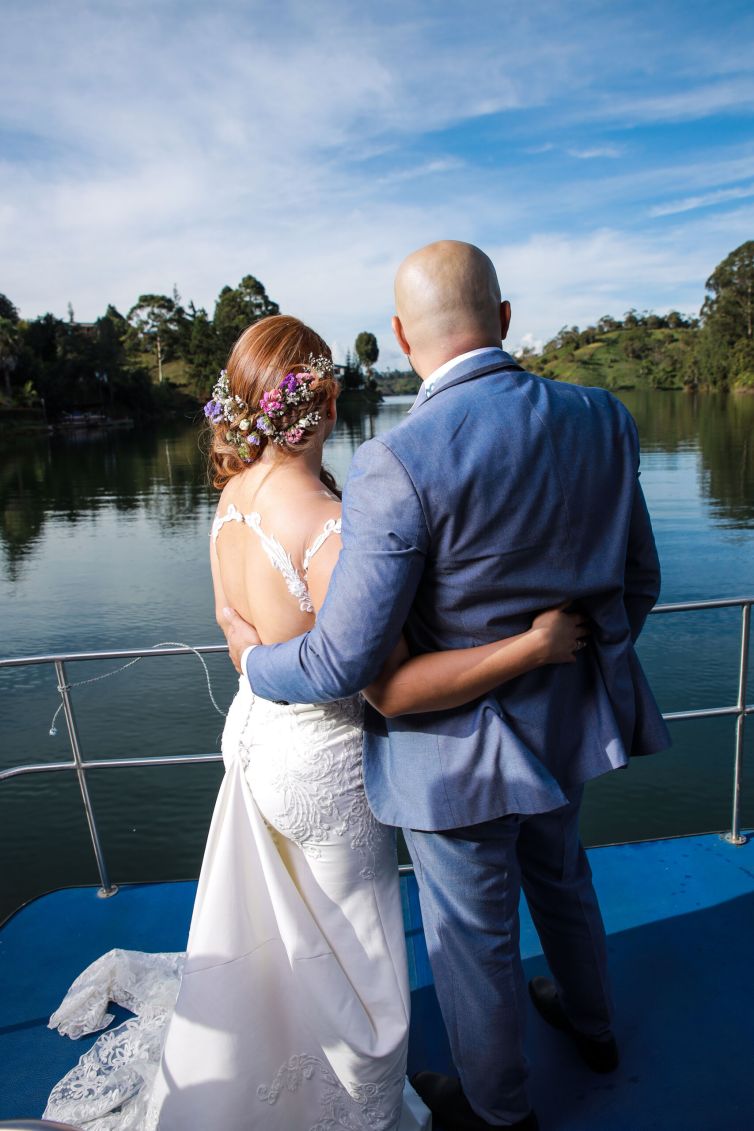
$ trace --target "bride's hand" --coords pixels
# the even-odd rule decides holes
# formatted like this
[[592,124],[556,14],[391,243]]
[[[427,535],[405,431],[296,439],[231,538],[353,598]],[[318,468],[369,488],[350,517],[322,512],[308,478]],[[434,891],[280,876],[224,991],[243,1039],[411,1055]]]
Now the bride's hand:
[[234,610],[229,608],[224,608],[223,613],[226,624],[224,630],[228,644],[230,657],[236,671],[242,674],[241,667],[241,660],[243,653],[248,646],[261,644],[261,640],[254,627],[249,624]]
[[574,663],[580,650],[586,647],[590,631],[587,618],[580,612],[569,613],[565,611],[570,602],[546,611],[535,618],[529,631],[538,641],[541,651],[540,664]]

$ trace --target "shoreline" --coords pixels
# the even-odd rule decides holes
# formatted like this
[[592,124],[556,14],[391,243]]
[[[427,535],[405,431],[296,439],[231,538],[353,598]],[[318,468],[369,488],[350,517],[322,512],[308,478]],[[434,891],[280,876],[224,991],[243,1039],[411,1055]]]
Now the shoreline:
[[[80,423],[76,421],[64,421],[58,416],[50,418],[40,410],[18,407],[0,407],[0,441],[5,441],[14,436],[38,438],[43,435],[56,436],[130,429],[139,425],[152,425],[168,420],[188,419],[187,410],[195,408],[198,414],[201,404],[187,398],[183,405],[172,406],[167,411],[139,412],[132,415],[123,415],[121,406],[113,406],[116,414],[111,416],[105,414],[105,419],[101,422],[82,419]],[[722,388],[711,385],[654,387],[637,384],[627,384],[608,389],[613,393],[644,391],[660,394],[681,393],[688,396],[703,395],[745,397],[754,396],[754,387],[738,385]],[[415,394],[397,394],[376,390],[351,389],[342,391],[338,399],[343,408],[373,408],[388,401],[395,396],[411,396]],[[583,387],[606,387],[585,385],[581,382],[572,381],[568,383]],[[556,377],[550,380],[561,380]]]

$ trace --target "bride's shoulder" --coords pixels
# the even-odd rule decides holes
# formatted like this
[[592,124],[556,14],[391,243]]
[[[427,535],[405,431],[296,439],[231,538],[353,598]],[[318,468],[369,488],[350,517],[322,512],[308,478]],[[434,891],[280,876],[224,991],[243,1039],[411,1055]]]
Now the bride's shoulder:
[[235,510],[242,510],[241,501],[239,494],[232,481],[223,487],[218,499],[216,513],[216,517],[221,517]]
[[292,530],[295,528],[305,545],[309,545],[326,529],[328,533],[339,531],[341,514],[341,501],[325,489],[308,494],[281,499],[278,511],[278,522]]
[[341,500],[322,484],[303,483],[272,476],[260,485],[253,482],[243,482],[239,476],[224,487],[219,499],[217,513],[218,519],[229,515],[248,520],[253,513],[257,527],[269,535],[273,535],[295,555],[306,550],[325,529],[330,533],[338,532],[341,513]]

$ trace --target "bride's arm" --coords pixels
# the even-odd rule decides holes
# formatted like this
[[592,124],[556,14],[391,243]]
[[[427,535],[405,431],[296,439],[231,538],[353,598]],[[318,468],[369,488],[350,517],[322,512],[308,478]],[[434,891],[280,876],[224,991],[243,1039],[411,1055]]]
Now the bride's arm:
[[216,620],[220,628],[225,632],[226,628],[223,610],[228,604],[222,584],[219,560],[214,539],[210,536],[210,560]]
[[409,657],[404,641],[397,646],[378,679],[364,691],[364,696],[385,717],[458,707],[531,670],[547,664],[574,662],[578,642],[588,636],[587,622],[581,614],[567,613],[562,609],[551,609],[537,616],[528,631],[485,645]]

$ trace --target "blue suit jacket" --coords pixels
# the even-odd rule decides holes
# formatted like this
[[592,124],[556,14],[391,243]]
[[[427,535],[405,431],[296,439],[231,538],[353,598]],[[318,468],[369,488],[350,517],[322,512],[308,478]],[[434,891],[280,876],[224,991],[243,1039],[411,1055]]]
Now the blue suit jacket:
[[364,444],[356,453],[344,492],[343,549],[315,627],[301,638],[252,651],[247,672],[254,691],[265,698],[301,702],[325,701],[353,694],[375,679],[403,629],[413,653],[472,646],[524,631],[537,613],[572,597],[591,618],[595,635],[574,665],[546,666],[506,683],[495,692],[459,709],[384,719],[367,705],[364,751],[365,787],[374,813],[385,823],[432,830],[470,825],[512,812],[532,814],[564,805],[564,790],[626,763],[630,753],[647,754],[670,745],[667,731],[634,651],[634,642],[659,592],[659,566],[647,510],[638,479],[639,447],[634,419],[609,392],[550,381],[524,371],[503,350],[492,350],[456,365],[397,428]]

